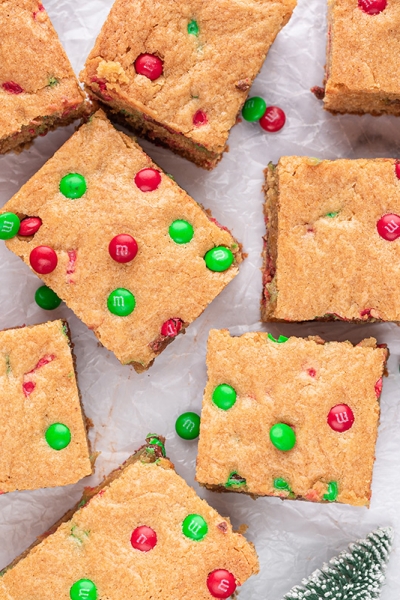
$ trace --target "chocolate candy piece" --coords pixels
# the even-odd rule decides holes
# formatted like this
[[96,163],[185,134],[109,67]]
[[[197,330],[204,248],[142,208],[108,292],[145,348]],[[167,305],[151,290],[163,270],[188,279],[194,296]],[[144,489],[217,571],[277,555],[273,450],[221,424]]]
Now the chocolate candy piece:
[[153,168],[145,168],[137,173],[134,180],[137,187],[143,192],[150,192],[154,191],[158,188],[161,183],[161,173],[157,170]]
[[260,124],[263,129],[268,132],[276,132],[283,128],[285,124],[286,120],[286,116],[284,112],[281,108],[274,106],[269,106],[260,120]]
[[0,240],[7,240],[12,238],[16,236],[19,230],[20,226],[20,220],[17,215],[11,212],[7,212],[0,215]]
[[289,338],[282,335],[278,335],[280,336],[276,339],[273,337],[271,333],[268,333],[268,334],[267,338],[276,343],[283,343],[287,341],[288,341]]
[[274,488],[278,490],[291,492],[292,491],[288,483],[285,479],[281,478],[276,478],[274,481]]
[[333,481],[328,484],[328,490],[326,494],[324,494],[323,499],[329,502],[333,502],[337,500],[338,494],[339,493],[338,486],[337,482]]
[[172,318],[163,323],[161,330],[161,335],[164,337],[168,337],[172,338],[176,337],[182,328],[183,322],[180,318]]
[[283,423],[279,423],[272,426],[270,430],[270,439],[272,443],[278,450],[286,452],[291,450],[295,446],[296,440],[296,435],[293,429],[288,425]]
[[123,317],[131,314],[135,308],[136,302],[134,295],[128,290],[124,288],[118,288],[109,295],[107,302],[108,309],[112,314]]
[[56,266],[57,268],[58,258],[56,252],[51,248],[47,246],[38,246],[32,250],[30,254],[30,263],[33,270],[40,274],[48,274],[55,270]]
[[85,179],[82,175],[75,173],[70,173],[62,178],[60,182],[59,188],[61,193],[67,198],[72,199],[76,199],[80,198],[85,194],[87,187]]
[[222,272],[227,270],[232,264],[234,260],[234,256],[230,249],[223,246],[219,246],[209,250],[206,254],[204,258],[207,268],[215,272]]
[[97,588],[91,580],[87,579],[81,579],[76,581],[70,589],[70,596],[71,600],[97,600],[98,596]]
[[380,236],[387,241],[395,241],[400,235],[400,216],[396,214],[390,213],[382,216],[377,223],[377,229]]
[[203,126],[207,124],[208,122],[208,118],[206,113],[202,110],[199,110],[194,114],[193,119],[193,124],[197,127]]
[[154,530],[147,526],[143,525],[136,528],[133,532],[131,536],[131,543],[132,547],[142,552],[147,552],[151,550],[156,546],[157,542],[157,536]]
[[266,103],[264,99],[256,96],[248,99],[245,103],[242,110],[242,115],[245,120],[250,122],[254,122],[261,119],[265,113],[267,107]]
[[184,520],[182,524],[182,531],[185,536],[195,541],[200,541],[204,539],[208,532],[208,527],[207,523],[204,518],[200,515],[196,514],[189,514]]
[[352,409],[348,405],[344,404],[339,404],[332,408],[329,413],[327,419],[328,424],[334,431],[339,432],[344,432],[350,429],[353,425],[355,418]]
[[135,258],[137,254],[138,250],[138,246],[136,241],[131,235],[127,234],[119,234],[113,238],[110,242],[109,247],[109,253],[112,259],[119,263],[125,263],[129,262]]
[[171,238],[175,243],[180,244],[185,244],[189,243],[192,239],[194,234],[194,230],[192,225],[188,222],[184,220],[179,219],[174,221],[169,228],[169,234]]
[[215,405],[219,408],[223,410],[229,410],[235,403],[237,398],[237,394],[234,388],[229,385],[224,383],[219,385],[215,388],[212,396],[212,400]]
[[53,449],[59,451],[65,448],[70,444],[71,440],[71,433],[68,427],[61,423],[54,423],[48,427],[45,434],[45,438],[49,446]]
[[135,61],[134,66],[137,74],[142,75],[153,81],[157,79],[162,75],[163,71],[163,63],[161,59],[157,56],[152,54],[145,53],[140,55]]
[[42,220],[38,217],[27,217],[21,221],[18,233],[18,235],[26,237],[34,235],[40,228],[42,224]]
[[235,471],[234,471],[229,474],[229,476],[227,482],[225,483],[225,487],[242,487],[246,485],[246,479],[242,477]]
[[385,10],[387,4],[387,0],[358,0],[358,6],[366,13],[370,15],[376,15]]
[[162,441],[157,437],[151,434],[149,434],[146,438],[147,443],[151,445],[155,445],[159,447],[161,450],[162,456],[165,457],[166,455],[165,447]]
[[61,300],[54,291],[47,286],[43,285],[36,290],[35,297],[35,301],[39,307],[45,310],[53,310],[57,308],[61,304]]
[[226,599],[230,597],[235,591],[237,586],[234,575],[228,571],[224,569],[216,569],[209,574],[207,580],[207,586],[210,593],[213,597],[221,599]]
[[183,439],[187,440],[191,440],[195,439],[199,436],[200,428],[200,417],[197,413],[191,412],[187,412],[180,415],[176,421],[175,426],[176,433]]

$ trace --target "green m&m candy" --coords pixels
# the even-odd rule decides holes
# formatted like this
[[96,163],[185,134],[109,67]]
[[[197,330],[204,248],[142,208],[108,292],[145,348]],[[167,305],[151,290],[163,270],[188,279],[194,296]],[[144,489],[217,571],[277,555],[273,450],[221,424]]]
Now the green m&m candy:
[[192,225],[188,222],[184,220],[176,220],[169,226],[169,234],[173,241],[178,244],[184,244],[189,243],[192,239],[194,234],[194,230]]
[[234,256],[230,249],[223,246],[218,246],[210,250],[205,254],[204,258],[207,268],[215,272],[222,272],[227,270],[232,264],[234,260]]
[[71,600],[97,600],[98,596],[97,588],[91,580],[87,579],[80,579],[74,583],[70,589],[70,596]]
[[296,435],[291,427],[283,423],[279,423],[272,426],[270,430],[270,439],[273,445],[279,450],[284,451],[288,451],[292,449],[295,445],[296,441]]
[[227,482],[225,483],[225,487],[242,487],[246,486],[246,479],[242,477],[235,471],[230,473]]
[[151,445],[156,445],[161,448],[162,454],[164,458],[166,455],[165,447],[163,443],[158,437],[154,436],[151,434],[150,434],[146,437],[146,441]]
[[291,489],[288,483],[285,479],[281,478],[276,478],[274,481],[274,488],[278,490],[291,492]]
[[214,390],[212,396],[212,400],[215,405],[219,408],[226,411],[230,409],[235,403],[237,398],[237,394],[234,388],[229,385],[224,383],[217,386]]
[[0,240],[7,240],[12,238],[16,236],[19,230],[20,226],[20,220],[17,215],[11,212],[7,212],[0,215]]
[[61,304],[61,300],[54,291],[47,286],[43,285],[36,290],[35,297],[35,301],[39,307],[45,310],[53,310],[57,308]]
[[68,427],[61,423],[54,423],[48,427],[45,433],[45,438],[49,446],[53,449],[59,451],[65,448],[70,444],[71,440],[71,433]]
[[195,439],[199,436],[200,428],[200,416],[193,412],[186,412],[179,416],[175,424],[175,428],[178,435],[182,438],[186,440],[191,440]]
[[208,527],[207,523],[203,517],[197,514],[189,514],[184,520],[182,524],[182,531],[185,536],[193,540],[197,541],[201,541],[207,535],[208,531]]
[[199,28],[198,23],[194,20],[193,20],[189,22],[187,28],[188,34],[198,36],[199,34]]
[[268,339],[276,343],[283,343],[287,341],[288,341],[289,338],[282,335],[278,335],[280,336],[278,338],[274,338],[271,333],[268,333]]
[[332,502],[336,501],[339,493],[338,486],[337,482],[333,481],[328,484],[328,489],[326,494],[324,494],[323,498],[325,501]]
[[136,305],[136,301],[134,296],[129,290],[122,288],[118,288],[109,295],[107,302],[108,309],[111,313],[121,317],[130,315],[134,310]]
[[267,106],[265,100],[260,97],[254,97],[248,99],[245,103],[242,110],[242,115],[245,120],[250,122],[254,122],[260,120],[265,113]]
[[70,173],[62,178],[60,182],[59,188],[61,193],[67,198],[72,199],[76,199],[80,198],[85,194],[87,187],[85,178],[81,175],[76,173]]

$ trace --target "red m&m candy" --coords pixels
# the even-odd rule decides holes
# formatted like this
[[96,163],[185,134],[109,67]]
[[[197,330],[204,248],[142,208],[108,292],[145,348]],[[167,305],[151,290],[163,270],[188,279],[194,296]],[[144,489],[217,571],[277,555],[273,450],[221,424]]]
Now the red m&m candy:
[[163,323],[162,327],[161,328],[161,335],[165,337],[172,337],[170,338],[176,337],[182,328],[182,320],[178,318],[172,318]]
[[163,71],[163,63],[161,59],[157,56],[152,54],[144,53],[139,56],[136,60],[134,64],[137,74],[142,75],[153,81],[157,79],[162,75]]
[[218,569],[213,571],[208,575],[207,582],[207,586],[210,593],[213,597],[222,599],[226,599],[230,597],[235,591],[237,586],[236,583],[235,578],[232,573],[224,569]]
[[113,260],[120,263],[125,263],[129,262],[134,259],[138,251],[138,247],[137,243],[133,237],[128,234],[119,234],[112,239],[109,245],[109,253]]
[[136,528],[133,532],[131,538],[131,543],[132,547],[143,552],[147,552],[151,550],[156,546],[157,542],[157,536],[155,531],[149,527],[144,525]]
[[2,88],[6,91],[10,93],[18,95],[24,92],[23,88],[17,83],[12,81],[9,81],[2,84]]
[[395,165],[395,173],[398,179],[400,179],[400,162],[397,162]]
[[276,132],[283,128],[285,124],[286,120],[286,116],[283,110],[276,106],[269,106],[266,110],[263,116],[260,120],[260,124],[263,129],[268,132]]
[[381,12],[386,9],[387,4],[387,0],[358,0],[358,6],[366,13],[370,15],[375,15]]
[[396,214],[390,213],[381,217],[377,223],[377,229],[380,236],[387,241],[395,241],[400,235],[400,216]]
[[21,221],[19,230],[17,235],[24,236],[30,236],[35,234],[40,228],[42,224],[42,220],[38,217],[27,217]]
[[193,124],[198,127],[201,126],[205,125],[208,123],[208,119],[207,115],[204,111],[200,110],[199,110],[194,114],[193,119]]
[[349,406],[345,404],[339,404],[331,409],[328,415],[327,421],[329,425],[334,431],[341,432],[345,432],[351,428],[355,420],[353,412]]
[[161,182],[161,174],[158,170],[151,168],[145,168],[138,172],[135,177],[135,183],[138,188],[143,192],[150,192],[156,190],[159,186]]
[[48,274],[55,270],[58,260],[56,252],[51,248],[47,246],[38,246],[31,251],[30,256],[30,264],[34,271],[40,274]]

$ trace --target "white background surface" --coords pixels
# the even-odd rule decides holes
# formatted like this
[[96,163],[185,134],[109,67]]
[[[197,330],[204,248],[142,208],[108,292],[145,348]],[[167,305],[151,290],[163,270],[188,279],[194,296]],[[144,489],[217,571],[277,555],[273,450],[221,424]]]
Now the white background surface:
[[[310,155],[323,158],[399,156],[399,121],[393,117],[347,116],[334,117],[323,112],[322,105],[309,91],[310,86],[322,84],[325,56],[326,15],[325,0],[300,0],[291,22],[279,35],[253,88],[251,95],[262,95],[269,104],[277,104],[286,111],[287,126],[278,134],[265,134],[257,124],[239,123],[230,136],[230,151],[215,170],[209,173],[163,149],[141,141],[148,154],[197,200],[210,209],[218,220],[231,229],[249,255],[239,275],[194,324],[165,351],[147,373],[138,376],[130,367],[121,366],[111,353],[97,346],[95,336],[63,305],[54,312],[43,311],[34,303],[34,293],[41,283],[20,260],[0,244],[0,329],[65,317],[70,321],[75,346],[80,386],[86,413],[95,423],[90,435],[95,450],[101,452],[94,477],[74,486],[43,491],[11,493],[0,497],[0,569],[5,566],[79,499],[83,486],[95,483],[140,446],[149,430],[167,436],[167,451],[179,473],[194,487],[196,443],[180,440],[173,431],[177,415],[188,410],[200,411],[203,390],[206,381],[205,346],[209,328],[229,327],[236,333],[264,327],[258,324],[261,287],[261,253],[264,230],[262,211],[262,172],[268,162],[286,154]],[[363,337],[373,335],[390,347],[389,377],[383,381],[382,415],[374,474],[371,510],[340,505],[318,505],[302,502],[283,502],[274,498],[253,499],[236,494],[219,495],[201,490],[200,494],[224,516],[230,516],[235,526],[246,523],[250,526],[247,535],[255,544],[260,558],[261,572],[241,587],[240,600],[280,600],[284,593],[349,543],[380,525],[394,525],[400,538],[400,453],[399,376],[400,329],[390,324],[352,326],[334,323],[311,325],[270,325],[269,330],[274,333],[305,335],[315,332],[328,339],[359,341]],[[78,73],[111,6],[112,0],[45,0],[45,5],[75,68]],[[29,151],[0,158],[0,207],[42,166],[73,132],[72,126],[38,139]],[[394,547],[382,600],[397,600],[400,581],[400,554]]]

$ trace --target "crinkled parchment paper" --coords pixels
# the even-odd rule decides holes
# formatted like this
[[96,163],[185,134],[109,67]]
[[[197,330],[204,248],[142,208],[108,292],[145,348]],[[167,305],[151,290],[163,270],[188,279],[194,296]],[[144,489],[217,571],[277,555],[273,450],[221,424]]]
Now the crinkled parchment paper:
[[[66,316],[71,326],[85,411],[95,424],[90,435],[96,451],[100,452],[95,476],[76,485],[64,488],[14,493],[0,497],[0,569],[5,566],[62,515],[79,498],[84,485],[90,485],[119,464],[140,445],[148,432],[158,432],[167,436],[167,450],[179,473],[194,487],[196,443],[180,440],[173,430],[178,415],[187,410],[200,411],[203,389],[206,381],[205,349],[208,330],[217,327],[230,327],[235,334],[264,327],[259,324],[259,304],[261,291],[260,256],[264,231],[261,188],[263,181],[262,172],[268,162],[288,154],[310,155],[323,158],[399,156],[400,120],[393,117],[332,116],[323,112],[322,105],[308,90],[312,85],[321,85],[325,58],[326,12],[325,0],[300,0],[288,26],[280,33],[252,90],[252,95],[261,95],[271,104],[277,104],[287,112],[287,125],[279,134],[265,134],[257,124],[242,122],[235,127],[230,138],[230,151],[212,173],[206,172],[165,150],[141,141],[151,157],[165,169],[197,200],[212,210],[215,217],[230,228],[243,244],[248,256],[239,275],[194,324],[165,351],[147,373],[138,376],[130,367],[121,366],[110,352],[98,346],[95,336],[63,305],[53,312],[42,311],[34,302],[34,292],[41,283],[21,261],[0,244],[0,329]],[[260,558],[261,573],[242,586],[241,600],[278,600],[295,584],[352,541],[380,525],[394,525],[400,540],[400,377],[399,373],[400,329],[392,324],[352,326],[334,323],[311,325],[270,325],[271,333],[303,335],[318,334],[329,339],[357,341],[372,334],[390,347],[389,377],[383,381],[382,414],[374,473],[371,510],[340,505],[319,505],[268,498],[254,500],[238,494],[216,494],[203,490],[198,491],[223,515],[229,516],[235,525],[248,524],[248,536],[255,544]],[[75,68],[78,73],[111,6],[113,0],[45,0],[45,5]],[[0,200],[2,205],[30,178],[74,131],[71,126],[38,139],[29,151],[0,158]],[[397,600],[400,583],[400,557],[396,541],[382,600]]]

